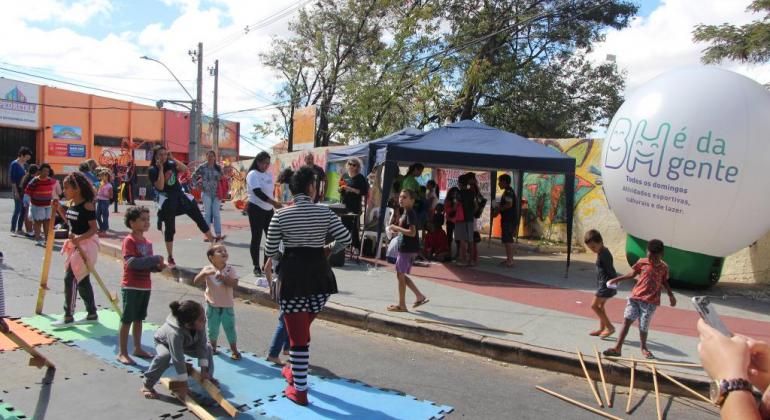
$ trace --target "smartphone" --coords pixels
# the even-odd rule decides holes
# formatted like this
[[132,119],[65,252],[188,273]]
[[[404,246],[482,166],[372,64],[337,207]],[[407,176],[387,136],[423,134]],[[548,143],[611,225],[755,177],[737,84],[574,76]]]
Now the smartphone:
[[733,337],[733,334],[722,321],[717,313],[713,304],[712,304],[707,296],[696,296],[692,298],[692,303],[702,319],[710,326],[714,328],[727,337]]

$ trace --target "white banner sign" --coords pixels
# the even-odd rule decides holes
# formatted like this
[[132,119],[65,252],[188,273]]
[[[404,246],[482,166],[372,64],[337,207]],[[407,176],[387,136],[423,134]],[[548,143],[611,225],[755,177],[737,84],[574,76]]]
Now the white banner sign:
[[0,78],[0,126],[11,126],[25,128],[40,129],[39,116],[39,86],[31,84],[8,79]]

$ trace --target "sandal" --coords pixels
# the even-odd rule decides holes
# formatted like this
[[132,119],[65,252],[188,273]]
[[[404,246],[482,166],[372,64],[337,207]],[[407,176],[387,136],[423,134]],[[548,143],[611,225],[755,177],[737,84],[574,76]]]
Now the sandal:
[[157,392],[153,389],[141,388],[140,391],[146,399],[158,399],[159,396]]
[[407,308],[396,305],[391,305],[387,307],[387,310],[391,312],[408,312],[408,310]]
[[642,349],[641,351],[644,358],[650,360],[655,359],[655,356],[650,351],[646,349]]
[[413,308],[417,308],[429,302],[429,298],[426,297],[421,300],[416,302],[413,304]]
[[236,353],[231,353],[230,358],[234,361],[238,361],[242,359],[242,356],[240,352],[234,352]]
[[607,330],[605,330],[599,334],[599,337],[602,338],[607,338],[613,335],[616,331],[614,328],[613,329]]
[[616,357],[621,357],[621,352],[612,348],[603,351],[603,355],[605,356]]
[[604,330],[596,330],[589,333],[589,336],[598,336],[603,333],[601,332]]

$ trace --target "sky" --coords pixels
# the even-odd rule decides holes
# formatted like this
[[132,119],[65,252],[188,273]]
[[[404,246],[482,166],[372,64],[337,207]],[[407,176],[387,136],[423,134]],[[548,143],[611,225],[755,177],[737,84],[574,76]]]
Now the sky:
[[[201,41],[204,46],[203,104],[205,113],[211,115],[213,102],[213,79],[206,70],[219,60],[219,113],[269,106],[278,80],[273,72],[261,64],[258,54],[269,50],[271,38],[289,36],[288,23],[308,0],[3,0],[3,22],[0,33],[0,77],[54,86],[153,105],[157,99],[187,99],[186,93],[160,64],[138,58],[146,55],[162,61],[173,71],[188,91],[194,94],[196,67],[188,53]],[[626,93],[631,92],[646,81],[664,72],[682,66],[699,65],[700,52],[705,46],[692,43],[691,29],[698,23],[719,24],[726,22],[739,25],[760,18],[745,11],[751,0],[639,0],[640,12],[627,29],[607,31],[606,40],[594,46],[591,58],[600,63],[609,55],[615,55],[618,66],[627,73]],[[241,134],[250,138],[252,124],[271,117],[273,110],[264,110],[226,114],[223,118],[241,122]],[[763,83],[770,82],[770,65],[746,65],[725,62],[721,67],[731,69]],[[241,154],[253,155],[279,139],[259,138],[251,143],[241,140]],[[70,82],[111,91],[97,91],[61,83]]]

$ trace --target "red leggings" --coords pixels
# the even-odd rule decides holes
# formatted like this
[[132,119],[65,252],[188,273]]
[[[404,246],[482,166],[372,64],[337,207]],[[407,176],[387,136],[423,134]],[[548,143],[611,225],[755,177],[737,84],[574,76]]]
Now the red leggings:
[[294,347],[301,346],[307,346],[310,341],[310,326],[317,315],[317,314],[306,312],[297,312],[295,313],[285,313],[284,318],[290,341],[290,346]]

